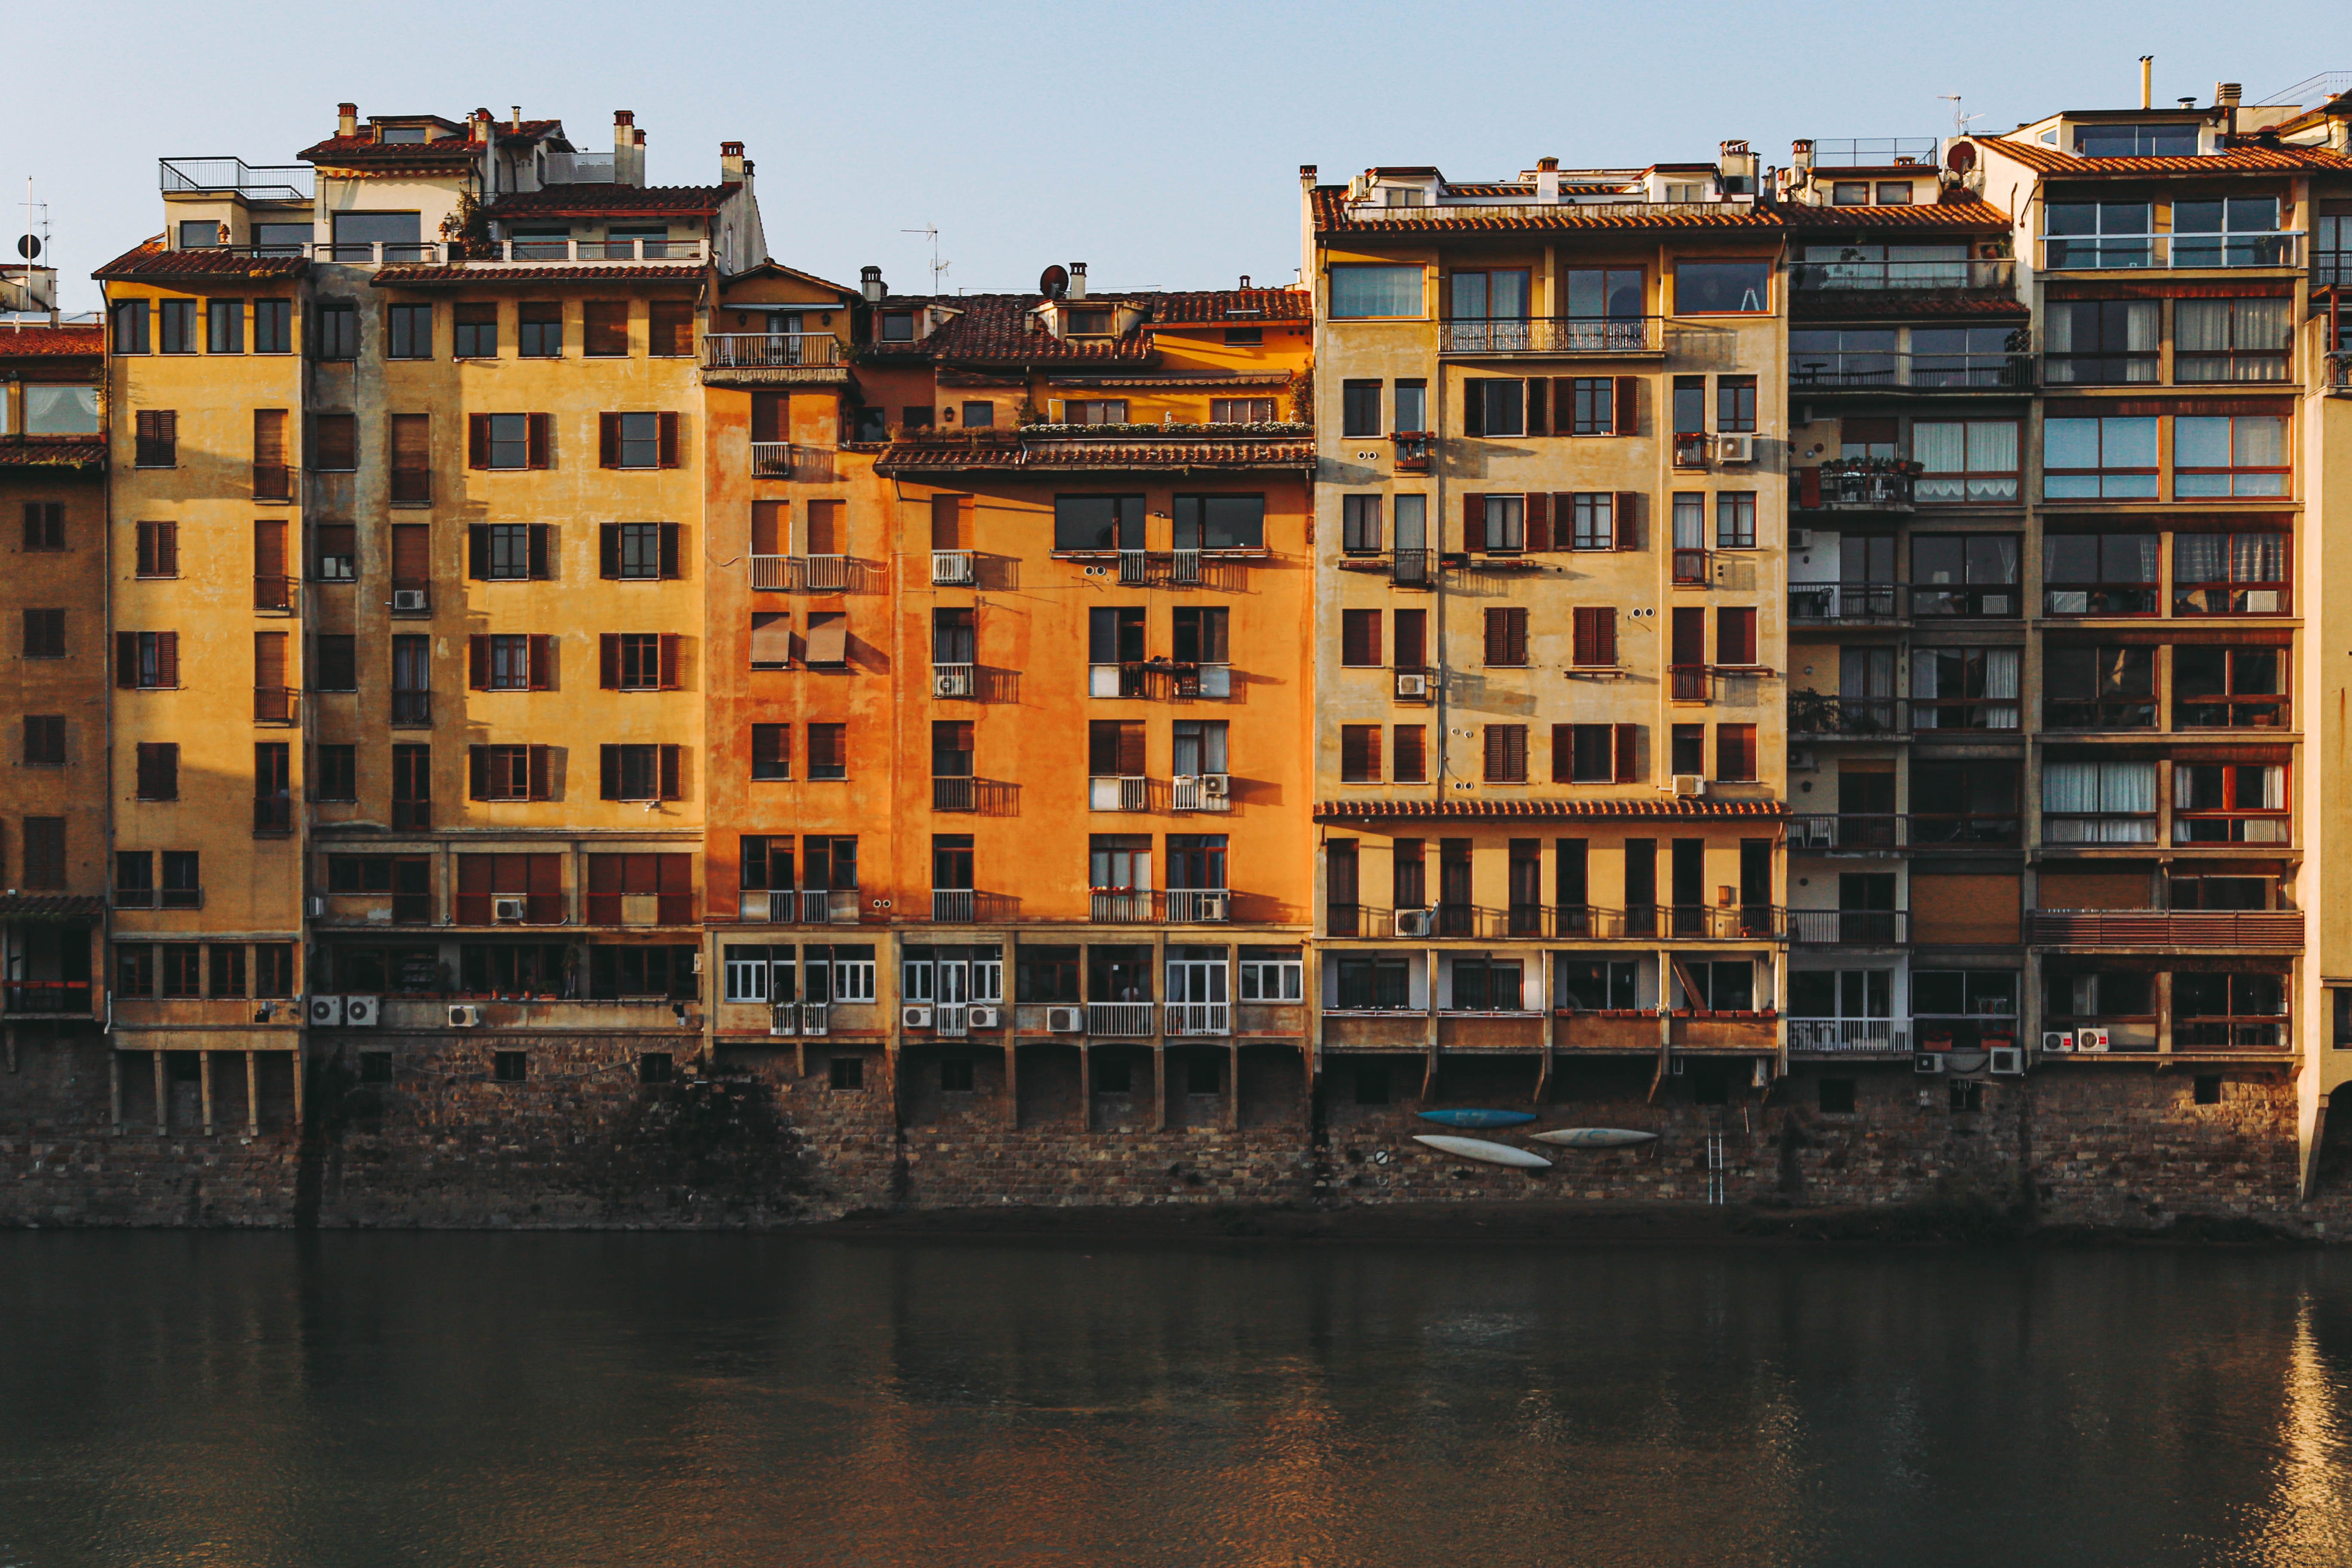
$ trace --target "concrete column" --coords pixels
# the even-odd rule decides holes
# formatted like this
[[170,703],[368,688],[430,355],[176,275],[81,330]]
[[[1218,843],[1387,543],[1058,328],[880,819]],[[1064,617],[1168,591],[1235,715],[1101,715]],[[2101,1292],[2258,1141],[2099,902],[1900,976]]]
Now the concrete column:
[[257,1054],[250,1048],[244,1052],[247,1113],[247,1133],[249,1137],[257,1136],[259,1131],[257,1097]]
[[2168,1057],[2174,1049],[2173,988],[2173,973],[2168,969],[2155,975],[2155,999],[2158,1020],[2157,1049],[2159,1055]]
[[161,1050],[151,1051],[152,1060],[153,1090],[155,1098],[155,1129],[159,1136],[168,1131],[169,1109],[164,1053]]
[[304,1079],[304,1060],[302,1048],[299,1045],[291,1054],[290,1062],[292,1073],[294,1103],[293,1126],[298,1134],[304,1124],[305,1110],[303,1100]]
[[1156,1131],[1167,1131],[1170,1126],[1167,1059],[1165,1044],[1155,1038],[1152,1047],[1156,1104],[1155,1109]]
[[199,1052],[202,1115],[203,1130],[207,1137],[214,1132],[213,1053],[207,1049]]
[[1239,1043],[1229,1043],[1228,1049],[1229,1065],[1226,1125],[1228,1131],[1238,1131],[1240,1091],[1239,1075],[1240,1047]]
[[1092,1073],[1092,1047],[1087,1037],[1081,1036],[1079,1042],[1081,1121],[1082,1130],[1091,1131]]
[[108,1053],[110,1124],[111,1130],[119,1134],[122,1128],[123,1117],[123,1107],[121,1051],[110,1046]]

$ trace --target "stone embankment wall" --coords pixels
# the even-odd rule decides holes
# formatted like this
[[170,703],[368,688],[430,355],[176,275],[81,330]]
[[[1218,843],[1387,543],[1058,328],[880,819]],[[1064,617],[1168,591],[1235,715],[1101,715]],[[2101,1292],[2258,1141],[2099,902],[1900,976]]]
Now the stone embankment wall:
[[[2019,1207],[2048,1222],[2151,1227],[2182,1215],[2251,1219],[2326,1236],[2352,1236],[2352,1114],[2327,1130],[2316,1197],[2299,1200],[2294,1083],[2277,1073],[2160,1073],[2148,1067],[2069,1064],[1969,1087],[1915,1077],[1905,1063],[1801,1071],[1765,1090],[1703,1062],[1664,1079],[1632,1058],[1563,1063],[1547,1087],[1542,1126],[1621,1126],[1661,1134],[1633,1150],[1551,1151],[1552,1170],[1528,1173],[1461,1161],[1418,1145],[1422,1062],[1334,1058],[1309,1097],[1295,1054],[1241,1054],[1238,1107],[1228,1080],[1171,1071],[1164,1115],[1145,1073],[1087,1086],[1054,1057],[1024,1063],[1011,1094],[995,1052],[943,1080],[938,1060],[908,1052],[893,1084],[878,1050],[732,1050],[715,1070],[642,1081],[643,1037],[536,1042],[522,1082],[499,1081],[488,1042],[404,1041],[394,1082],[363,1082],[357,1061],[322,1056],[307,1065],[305,1123],[294,1126],[289,1062],[261,1077],[259,1132],[247,1131],[241,1070],[224,1071],[209,1133],[196,1095],[169,1080],[160,1131],[149,1057],[121,1058],[125,1125],[114,1127],[108,1046],[97,1035],[20,1043],[12,1070],[0,1075],[0,1226],[766,1228],[879,1209],[1160,1205],[1722,1202],[1803,1209],[1960,1200]],[[1526,1106],[1534,1082],[1525,1060],[1448,1060],[1430,1104]]]

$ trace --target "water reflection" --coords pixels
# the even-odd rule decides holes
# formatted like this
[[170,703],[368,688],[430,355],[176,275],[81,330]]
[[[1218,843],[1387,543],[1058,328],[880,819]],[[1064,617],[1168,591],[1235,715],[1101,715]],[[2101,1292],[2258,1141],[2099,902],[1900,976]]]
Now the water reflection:
[[777,1237],[101,1235],[0,1236],[0,1565],[186,1562],[324,1567],[453,1563],[907,1564],[2308,1564],[2352,1563],[2352,1258],[2302,1254],[1710,1251],[1479,1247],[1150,1249],[849,1244]]

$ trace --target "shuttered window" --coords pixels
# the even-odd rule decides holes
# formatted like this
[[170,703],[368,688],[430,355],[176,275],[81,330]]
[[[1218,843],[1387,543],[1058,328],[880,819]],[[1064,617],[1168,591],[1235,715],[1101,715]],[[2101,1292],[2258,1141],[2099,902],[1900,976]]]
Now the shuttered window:
[[1344,783],[1380,783],[1381,775],[1381,731],[1378,725],[1347,725],[1341,727],[1341,778]]
[[468,576],[480,581],[553,579],[558,557],[555,524],[475,524],[468,528]]
[[1522,725],[1487,725],[1485,730],[1485,781],[1497,784],[1525,784],[1528,780],[1527,728]]
[[[488,801],[536,801],[554,798],[552,747],[536,744],[474,745],[468,748],[469,797]],[[488,923],[488,911],[485,910],[480,920],[467,921],[460,917],[460,923]],[[562,919],[559,904],[550,922]],[[561,857],[548,856],[550,861],[560,861]]]
[[753,612],[751,622],[750,661],[753,668],[781,668],[788,667],[791,661],[791,616],[782,612]]
[[1525,667],[1528,662],[1528,610],[1520,606],[1488,607],[1485,613],[1485,662],[1488,667],[1506,668]]
[[395,588],[422,588],[428,585],[431,574],[429,528],[420,524],[395,524],[390,528],[392,576]]
[[1427,731],[1425,726],[1414,724],[1392,726],[1391,769],[1392,782],[1400,784],[1418,784],[1427,782]]
[[1717,611],[1717,663],[1725,666],[1751,667],[1758,663],[1758,611],[1752,607],[1727,607]]
[[350,414],[313,414],[307,419],[310,447],[309,467],[315,471],[350,472],[358,468],[357,416]]
[[138,742],[136,749],[136,795],[139,800],[166,801],[178,799],[179,745],[168,742]]
[[135,466],[141,468],[169,468],[176,466],[176,412],[170,410],[141,410],[136,413],[134,424]]
[[691,300],[656,300],[648,304],[649,354],[659,357],[689,357],[694,352],[694,306]]
[[806,646],[806,662],[813,667],[839,667],[847,665],[847,617],[845,612],[812,612],[808,617]]
[[423,414],[394,414],[390,422],[391,472],[390,500],[394,505],[418,505],[431,502],[430,416]]
[[682,747],[671,744],[609,744],[600,747],[601,797],[612,800],[669,800],[681,798]]
[[479,469],[543,469],[551,467],[553,431],[551,415],[533,413],[530,414],[473,414],[468,416],[468,467]]
[[117,686],[121,689],[168,689],[179,686],[177,632],[122,632],[117,634]]
[[1342,665],[1349,667],[1378,667],[1381,662],[1381,611],[1375,609],[1342,610]]
[[604,468],[627,469],[678,467],[679,458],[679,416],[672,410],[656,413],[605,413],[599,415],[599,463]]
[[1564,724],[1552,727],[1552,780],[1557,783],[1598,784],[1638,782],[1639,726],[1629,724]]
[[176,577],[179,574],[176,521],[138,522],[136,574],[141,577]]
[[259,501],[286,501],[291,500],[291,478],[287,435],[288,410],[280,409],[256,409],[253,415],[253,449],[252,485],[254,499]]
[[588,300],[583,305],[583,355],[590,357],[622,357],[629,354],[629,301],[624,300]]
[[1573,664],[1581,667],[1613,667],[1617,661],[1616,611],[1613,606],[1585,606],[1573,609]]
[[599,555],[600,575],[610,580],[650,580],[679,578],[682,550],[681,525],[675,523],[632,522],[601,524]]

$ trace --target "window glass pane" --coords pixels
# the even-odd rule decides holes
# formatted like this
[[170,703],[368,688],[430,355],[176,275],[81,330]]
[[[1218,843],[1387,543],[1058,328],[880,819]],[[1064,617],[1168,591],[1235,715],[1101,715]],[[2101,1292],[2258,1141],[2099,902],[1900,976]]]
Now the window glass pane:
[[1417,317],[1423,314],[1422,268],[1410,266],[1341,265],[1331,268],[1329,315],[1335,319],[1378,317]]
[[2191,468],[2221,468],[2230,466],[2230,422],[2227,417],[2181,416],[2175,419],[2175,465]]
[[1769,262],[1704,262],[1678,261],[1675,271],[1675,308],[1678,313],[1762,312],[1769,308]]
[[2099,421],[2095,419],[2072,418],[2054,418],[2044,421],[2045,466],[2054,468],[2096,468],[2099,465]]

